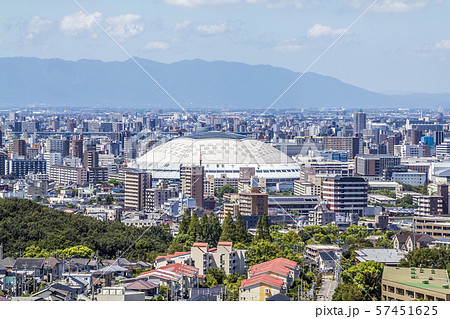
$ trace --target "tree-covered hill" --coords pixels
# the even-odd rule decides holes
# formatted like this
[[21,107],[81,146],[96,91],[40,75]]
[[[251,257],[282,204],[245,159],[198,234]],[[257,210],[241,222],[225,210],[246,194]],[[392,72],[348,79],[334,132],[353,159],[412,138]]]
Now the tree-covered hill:
[[151,261],[159,253],[165,253],[173,238],[170,233],[162,227],[138,228],[127,226],[119,222],[99,221],[86,216],[76,215],[48,208],[29,200],[12,198],[8,199],[0,199],[0,241],[3,245],[6,256],[16,257],[28,247],[35,246],[48,251],[55,251],[78,245],[84,245],[97,252],[100,258],[114,258],[118,252],[123,253],[139,238],[136,244],[132,246],[124,256],[130,258]]

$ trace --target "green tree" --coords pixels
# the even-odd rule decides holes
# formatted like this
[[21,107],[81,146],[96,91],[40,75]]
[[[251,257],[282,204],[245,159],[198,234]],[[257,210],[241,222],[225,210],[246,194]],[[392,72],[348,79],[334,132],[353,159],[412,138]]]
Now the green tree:
[[121,182],[113,178],[111,178],[106,182],[109,184],[113,184],[111,185],[117,186],[121,184]]
[[358,286],[354,284],[350,283],[345,283],[347,284],[341,284],[336,288],[332,297],[332,301],[362,301],[367,300],[364,298],[364,294]]
[[235,223],[236,229],[236,235],[235,239],[236,243],[238,243],[247,244],[249,241],[249,234],[247,231],[244,220],[243,220],[241,215],[238,211]]
[[227,276],[225,281],[224,282],[226,287],[227,299],[229,301],[238,301],[239,299],[239,290],[241,283],[241,282],[244,278],[245,277],[240,277],[235,274],[232,274]]
[[375,246],[375,248],[393,248],[393,242],[388,238],[385,236],[383,236],[377,240]]
[[248,265],[250,266],[278,258],[280,257],[292,260],[297,262],[301,261],[299,254],[295,253],[292,249],[284,249],[280,246],[270,241],[266,240],[262,240],[258,241],[254,241],[250,250],[248,254]]
[[31,245],[33,246],[28,246],[25,250],[23,257],[26,258],[49,258],[51,255],[52,254],[45,249],[41,249],[39,246]]
[[219,240],[221,236],[222,230],[219,219],[217,217],[212,211],[208,216],[210,228],[210,237],[208,241],[208,244],[212,247],[216,247]]
[[230,214],[229,212],[225,218],[222,228],[222,232],[219,241],[230,242],[234,242],[236,238],[236,228],[232,218],[231,213]]
[[211,233],[211,227],[209,221],[208,215],[205,213],[204,212],[200,220],[200,227],[202,240],[205,241],[209,243],[212,236]]
[[224,185],[217,190],[215,192],[215,196],[221,199],[223,199],[223,195],[226,193],[237,193],[237,189],[236,189],[229,184],[225,184],[227,185]]
[[187,234],[190,225],[191,219],[190,213],[189,213],[187,209],[184,214],[179,227],[179,231],[178,234]]
[[266,240],[270,241],[271,239],[268,218],[267,213],[264,213],[262,217],[258,219],[256,230],[256,235],[253,239],[257,241],[260,240]]
[[111,193],[107,195],[105,199],[105,204],[108,205],[112,205],[114,203],[114,199]]
[[95,254],[93,250],[88,247],[82,245],[78,245],[76,246],[64,249],[61,253],[65,256],[68,257],[89,258],[93,258]]
[[202,239],[202,233],[198,217],[197,213],[194,211],[191,217],[190,223],[188,229],[188,235],[192,238],[194,242],[203,240]]
[[383,269],[383,264],[378,262],[372,261],[368,261],[360,263],[356,266],[352,266],[346,271],[342,273],[342,279],[344,284],[353,284],[357,286],[363,293],[363,297],[365,301],[376,300],[381,300],[381,280]]
[[220,268],[211,267],[207,269],[206,278],[206,284],[209,288],[217,286],[223,285],[226,278],[226,274],[225,274],[224,270],[220,269]]

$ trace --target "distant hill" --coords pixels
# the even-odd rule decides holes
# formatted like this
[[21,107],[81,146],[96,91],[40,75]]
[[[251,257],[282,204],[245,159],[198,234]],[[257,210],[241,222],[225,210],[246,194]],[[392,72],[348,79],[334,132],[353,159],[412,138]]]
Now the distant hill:
[[[161,89],[131,60],[120,62],[104,62],[97,60],[66,61],[58,59],[46,59],[16,57],[12,58],[0,58],[0,104],[20,106],[42,103],[53,106],[111,106],[176,107],[175,103],[163,93]],[[232,62],[192,60],[167,64],[136,58],[149,73],[176,99],[185,107],[263,108],[271,104],[300,74],[289,70],[265,65],[251,65]],[[342,82],[337,79],[308,72],[274,107],[372,107],[395,106],[433,106],[450,103],[450,95],[391,96],[372,92]]]

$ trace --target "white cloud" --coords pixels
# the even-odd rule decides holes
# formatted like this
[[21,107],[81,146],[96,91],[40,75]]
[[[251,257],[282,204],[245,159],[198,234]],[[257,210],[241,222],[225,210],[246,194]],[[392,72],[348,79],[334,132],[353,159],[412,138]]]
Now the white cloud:
[[316,37],[321,37],[335,35],[340,35],[345,32],[345,28],[336,29],[332,29],[331,27],[320,24],[315,24],[312,28],[307,31],[307,37],[313,38]]
[[227,23],[222,21],[214,24],[204,25],[199,25],[196,27],[196,31],[200,34],[205,35],[215,35],[223,33],[227,30]]
[[304,48],[299,44],[298,44],[296,40],[285,40],[272,47],[272,50],[277,52],[282,53],[297,52],[302,50]]
[[165,0],[166,3],[170,5],[174,5],[181,6],[191,7],[203,5],[216,5],[231,4],[240,2],[240,0]]
[[145,49],[150,50],[165,50],[169,48],[169,44],[165,42],[157,41],[149,41],[145,47]]
[[443,40],[435,44],[433,47],[436,50],[450,50],[450,39],[446,40]]
[[97,37],[97,34],[92,31],[92,30],[95,25],[94,19],[99,22],[103,19],[103,15],[99,12],[95,12],[91,14],[91,16],[87,15],[82,11],[80,11],[66,16],[61,20],[60,27],[61,31],[68,35],[75,35],[88,34],[93,37]]
[[190,20],[186,20],[180,23],[177,23],[174,29],[175,32],[181,31],[186,29],[190,26],[192,22]]
[[306,9],[314,7],[320,4],[318,0],[272,0],[267,3],[267,7],[276,9],[279,8],[285,8],[302,9]]
[[32,18],[28,24],[27,30],[27,34],[25,37],[26,39],[31,40],[35,38],[39,33],[43,32],[48,31],[53,23],[53,20],[43,19],[38,16],[36,16]]
[[[442,0],[381,0],[373,6],[373,10],[380,12],[390,12],[397,13],[408,12],[422,9],[431,4],[436,3],[442,3]],[[350,6],[357,8],[367,7],[374,0],[347,0]]]
[[142,16],[133,14],[125,14],[127,15],[122,15],[114,17],[107,18],[106,21],[107,25],[105,29],[114,37],[118,38],[119,40],[123,40],[127,38],[133,37],[143,32],[144,28],[144,24],[139,22]]

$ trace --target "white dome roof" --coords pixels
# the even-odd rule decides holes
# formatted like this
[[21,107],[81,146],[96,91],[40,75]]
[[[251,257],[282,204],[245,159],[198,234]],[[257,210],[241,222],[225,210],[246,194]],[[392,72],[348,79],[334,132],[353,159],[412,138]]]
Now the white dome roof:
[[[283,173],[290,173],[291,177],[294,172],[297,179],[297,173],[299,168],[297,163],[284,153],[275,148],[269,144],[239,134],[219,132],[205,132],[182,137],[174,139],[149,151],[129,166],[152,171],[165,171],[166,178],[176,178],[167,176],[178,171],[177,176],[179,176],[179,172],[180,166],[200,164],[200,158],[207,174],[219,175],[225,173],[230,177],[239,177],[239,167],[255,167],[257,171],[261,170],[257,176],[270,178],[266,173]],[[263,174],[263,169],[266,174]]]

